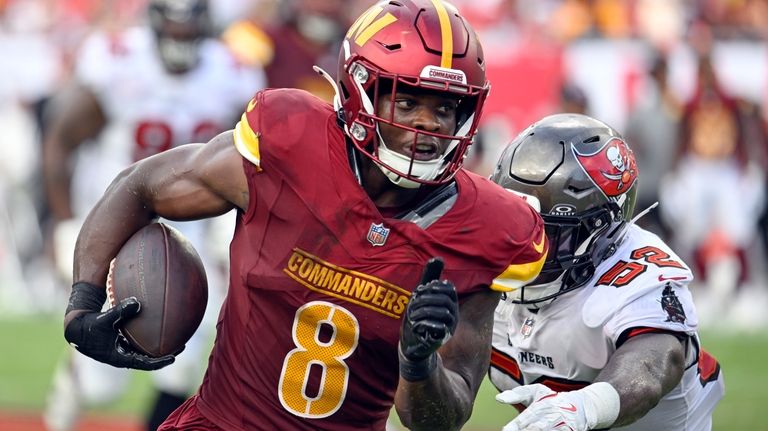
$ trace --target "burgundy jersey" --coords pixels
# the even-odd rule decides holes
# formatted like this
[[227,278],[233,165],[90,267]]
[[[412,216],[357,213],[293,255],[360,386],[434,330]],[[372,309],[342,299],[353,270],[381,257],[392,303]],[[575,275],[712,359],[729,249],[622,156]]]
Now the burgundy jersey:
[[398,344],[402,313],[429,257],[441,256],[446,264],[442,277],[455,283],[460,300],[491,286],[498,277],[534,278],[544,259],[543,224],[537,213],[522,200],[482,177],[460,170],[455,178],[459,195],[450,210],[425,229],[412,222],[383,217],[353,175],[349,165],[345,140],[331,106],[305,91],[286,89],[262,91],[253,98],[235,131],[235,143],[243,158],[250,191],[250,207],[239,216],[231,247],[231,285],[219,319],[218,334],[198,402],[200,412],[223,429],[260,430],[384,430],[398,382]]

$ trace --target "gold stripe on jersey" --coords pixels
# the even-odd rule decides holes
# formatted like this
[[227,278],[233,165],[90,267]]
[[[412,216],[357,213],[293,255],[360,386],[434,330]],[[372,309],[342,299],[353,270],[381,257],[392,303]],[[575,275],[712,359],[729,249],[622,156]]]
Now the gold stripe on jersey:
[[235,128],[234,135],[235,146],[240,154],[255,165],[260,171],[260,160],[259,137],[257,133],[252,130],[244,113]]
[[382,29],[396,21],[398,19],[389,12],[377,19],[376,18],[383,9],[381,6],[376,5],[372,7],[355,21],[348,31],[345,37],[350,38],[354,35],[354,41],[358,46],[362,46],[366,43],[377,33]]
[[535,279],[540,272],[545,262],[547,253],[541,253],[541,258],[537,261],[529,263],[509,265],[505,271],[495,279],[490,286],[492,290],[503,292],[508,292],[516,290]]
[[362,306],[392,318],[399,319],[404,312],[410,296],[410,292],[385,281],[369,275],[334,265],[299,249],[294,249],[283,272],[296,281],[309,289]]
[[453,34],[450,19],[445,6],[441,0],[431,0],[436,10],[440,24],[442,44],[441,67],[450,69],[452,68],[453,48]]

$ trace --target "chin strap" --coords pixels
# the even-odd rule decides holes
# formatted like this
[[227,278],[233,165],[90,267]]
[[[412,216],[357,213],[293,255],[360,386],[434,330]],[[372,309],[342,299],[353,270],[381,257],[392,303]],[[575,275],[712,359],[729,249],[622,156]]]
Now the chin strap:
[[[376,164],[389,180],[394,184],[401,187],[411,189],[420,187],[421,183],[412,180],[403,176],[401,176],[382,164],[383,163],[402,172],[412,169],[411,175],[420,179],[431,180],[435,178],[441,171],[444,166],[444,162],[445,154],[437,159],[425,162],[418,162],[389,149],[380,132],[378,123],[376,126],[376,137],[379,141],[378,150],[378,157],[381,162]],[[418,174],[412,171],[418,170]]]

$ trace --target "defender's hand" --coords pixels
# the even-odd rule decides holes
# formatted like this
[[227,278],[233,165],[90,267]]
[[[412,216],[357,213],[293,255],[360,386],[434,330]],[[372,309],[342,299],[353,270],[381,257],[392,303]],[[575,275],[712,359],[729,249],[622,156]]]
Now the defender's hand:
[[105,299],[104,289],[84,283],[76,283],[73,288],[65,319],[65,339],[80,352],[98,361],[120,368],[131,368],[143,370],[154,370],[167,366],[174,362],[174,356],[170,355],[157,358],[153,358],[136,352],[119,332],[119,326],[126,320],[138,314],[140,310],[140,305],[136,298],[126,298],[115,306],[103,312],[98,311]]
[[433,258],[426,264],[420,285],[415,289],[407,306],[401,330],[400,343],[400,353],[401,375],[409,381],[425,379],[436,365],[435,351],[446,342],[455,331],[459,319],[458,298],[454,285],[448,280],[438,280],[444,266],[442,260],[438,258]]
[[567,392],[556,392],[541,384],[525,385],[501,393],[496,396],[497,401],[508,404],[521,404],[528,407],[502,429],[504,431],[535,431],[558,430],[581,431],[608,427],[616,420],[619,410],[619,399],[618,394],[609,383],[599,382],[579,390]]

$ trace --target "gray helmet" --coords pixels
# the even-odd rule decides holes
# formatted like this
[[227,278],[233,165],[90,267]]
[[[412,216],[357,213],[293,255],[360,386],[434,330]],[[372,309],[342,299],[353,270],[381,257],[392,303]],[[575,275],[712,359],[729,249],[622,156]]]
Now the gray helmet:
[[533,304],[548,300],[579,287],[591,278],[597,265],[613,253],[623,238],[634,209],[637,190],[637,167],[633,153],[619,133],[601,121],[579,114],[559,114],[546,117],[530,126],[516,137],[505,149],[491,178],[494,182],[526,198],[542,214],[550,246],[550,250],[540,276],[529,285],[520,289],[512,300],[518,303]]

